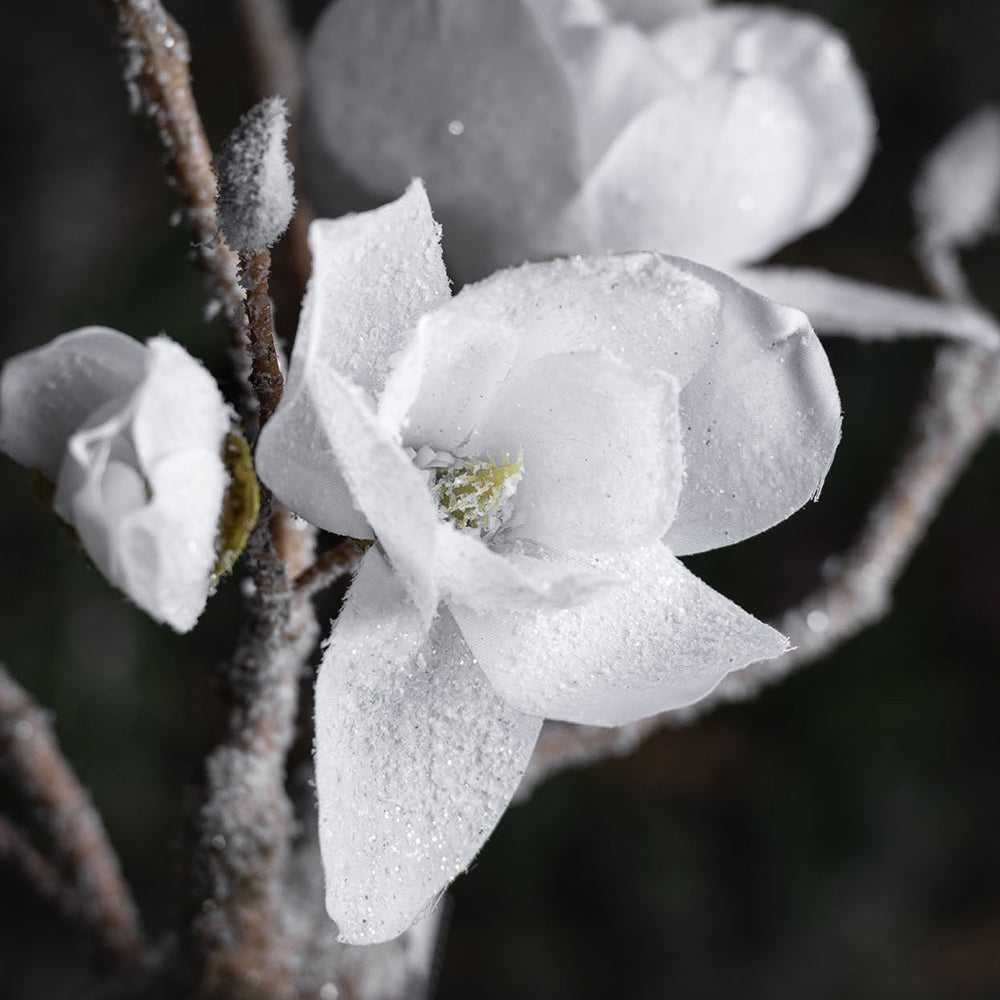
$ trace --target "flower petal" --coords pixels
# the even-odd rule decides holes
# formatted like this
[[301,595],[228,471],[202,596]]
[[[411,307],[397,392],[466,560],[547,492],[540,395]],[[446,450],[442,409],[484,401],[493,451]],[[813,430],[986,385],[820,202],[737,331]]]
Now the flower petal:
[[[441,524],[436,551],[436,563],[442,593],[454,603],[473,611],[517,610],[544,607],[570,607],[588,602],[596,593],[620,583],[617,577],[585,567],[535,555],[517,545],[501,552],[487,547],[479,538]],[[517,559],[510,558],[509,553],[517,553]],[[542,551],[533,546],[531,551]]]
[[596,251],[656,249],[719,265],[758,259],[784,243],[797,226],[809,196],[813,155],[811,130],[799,100],[782,83],[763,76],[733,77],[715,75],[686,86],[676,86],[631,120],[592,171],[566,215],[564,244],[573,240]]
[[990,348],[1000,346],[1000,332],[995,321],[985,312],[972,308],[948,303],[812,269],[771,268],[741,270],[736,275],[739,281],[763,295],[795,307],[806,313],[814,327],[828,334],[848,334],[864,340],[879,340],[914,335],[944,336]]
[[520,337],[519,365],[546,355],[576,351],[609,350],[635,369],[667,371],[678,380],[685,477],[677,515],[666,541],[680,555],[726,545],[760,532],[784,519],[816,493],[822,483],[839,439],[840,412],[836,386],[822,347],[802,313],[766,300],[719,272],[676,258],[641,253],[602,258],[554,261],[505,271],[463,290],[444,310],[505,323]]
[[541,720],[515,711],[498,697],[475,663],[447,610],[434,620],[429,637],[423,620],[378,552],[368,552],[327,645],[316,688],[316,775],[327,907],[343,941],[365,945],[397,937],[433,905],[451,880],[469,865],[512,798],[537,738]]
[[420,315],[449,298],[448,283],[440,253],[438,230],[421,184],[415,182],[400,199],[377,210],[341,219],[315,221],[309,230],[314,262],[282,401],[260,436],[255,458],[261,477],[284,503],[313,524],[333,532],[360,538],[372,537],[364,518],[357,512],[325,435],[328,419],[317,400],[315,382],[322,371],[337,370],[378,398],[396,353]]
[[128,393],[142,377],[145,363],[145,350],[140,343],[117,331],[101,327],[86,327],[60,336],[45,346],[19,355],[7,361],[0,376],[0,449],[21,464],[37,470],[51,481],[56,480],[67,442],[72,434],[88,417],[111,397]]
[[[439,519],[424,474],[418,471],[389,430],[381,424],[364,391],[331,368],[316,365],[309,371],[309,401],[317,420],[312,441],[314,469],[311,479],[297,481],[308,501],[308,512],[285,498],[283,488],[290,475],[283,464],[283,438],[295,429],[290,422],[279,424],[282,433],[270,432],[278,413],[261,433],[257,462],[260,478],[298,514],[322,528],[335,531],[346,522],[345,502],[353,505],[357,517],[369,524],[412,597],[429,620],[438,603],[433,554]],[[328,468],[338,469],[344,492],[327,493],[321,473]]]
[[454,616],[476,659],[498,692],[520,711],[590,725],[621,725],[643,717],[690,704],[707,695],[726,674],[761,659],[773,658],[787,650],[788,641],[698,580],[661,544],[615,555],[563,554],[562,559],[625,578],[625,584],[599,595],[584,606],[568,609],[478,614],[455,606]]
[[506,537],[531,539],[551,547],[602,551],[641,546],[663,536],[675,516],[681,486],[682,472],[677,383],[668,373],[631,368],[607,353],[554,354],[517,367],[491,399],[465,450],[469,455],[522,456],[523,474],[513,499],[511,518],[503,530]]
[[404,442],[418,450],[423,445],[453,452],[466,440],[480,421],[490,399],[508,374],[518,349],[518,337],[502,325],[485,318],[472,318],[440,310],[421,318],[411,341],[397,357],[379,406],[380,419],[391,430],[399,432]]
[[337,168],[378,198],[396,194],[416,173],[425,179],[438,218],[444,223],[447,255],[453,273],[462,278],[487,273],[499,262],[522,259],[534,252],[536,239],[579,184],[580,166],[572,97],[567,82],[533,15],[521,2],[497,3],[493,0],[430,0],[417,4],[401,4],[394,0],[343,0],[329,6],[314,30],[307,64],[306,179],[312,203],[324,214],[338,214],[345,207],[336,180]]
[[705,11],[702,15],[674,20],[655,36],[655,44],[665,59],[690,80],[732,74],[747,79],[768,79],[802,102],[812,148],[809,194],[802,211],[780,243],[826,222],[844,206],[859,185],[873,154],[876,123],[866,87],[844,39],[824,21],[811,15],[779,9],[734,4]]

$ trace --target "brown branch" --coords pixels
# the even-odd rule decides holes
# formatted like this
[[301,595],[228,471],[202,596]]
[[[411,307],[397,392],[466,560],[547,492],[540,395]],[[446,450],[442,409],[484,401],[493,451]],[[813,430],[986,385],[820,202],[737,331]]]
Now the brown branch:
[[237,258],[218,234],[215,206],[216,180],[212,165],[211,151],[192,91],[189,69],[190,55],[186,34],[157,0],[108,0],[117,18],[120,46],[124,59],[124,77],[133,112],[143,113],[153,126],[165,160],[168,181],[179,195],[186,224],[193,238],[195,258],[208,277],[213,304],[222,311],[235,348],[243,349],[245,341],[245,317],[242,305],[243,293],[237,278]]
[[353,573],[360,563],[364,550],[352,539],[348,539],[324,553],[294,578],[294,587],[297,594],[307,598],[347,575]]
[[19,872],[25,883],[30,887],[44,900],[54,905],[70,922],[74,922],[78,915],[77,899],[67,886],[55,866],[37,850],[25,834],[11,821],[0,814],[0,864],[5,863]]
[[246,293],[245,304],[249,340],[247,347],[250,361],[249,382],[257,403],[258,419],[260,427],[269,420],[280,399],[283,389],[283,379],[276,348],[269,286],[270,252],[266,247],[247,254],[240,254],[239,261],[240,280]]
[[698,717],[719,703],[746,699],[800,667],[813,662],[889,612],[891,591],[935,516],[945,494],[953,486],[1000,411],[1000,357],[978,347],[947,347],[939,350],[927,395],[914,417],[908,444],[886,487],[870,511],[856,540],[837,561],[835,570],[818,589],[782,615],[775,626],[791,638],[794,649],[780,658],[753,664],[726,677],[710,697],[681,712],[665,713],[616,730],[559,723],[546,723],[520,793],[524,794],[549,775],[605,757],[628,753],[658,728]]
[[239,11],[247,38],[248,48],[260,97],[275,95],[284,97],[293,116],[298,108],[302,90],[303,41],[294,28],[285,0],[239,0]]
[[49,864],[65,883],[65,892],[72,894],[74,919],[94,947],[99,965],[109,968],[131,965],[141,958],[144,944],[138,913],[99,815],[60,750],[47,717],[4,668],[0,665],[0,772],[6,775],[26,805],[28,817],[46,843]]

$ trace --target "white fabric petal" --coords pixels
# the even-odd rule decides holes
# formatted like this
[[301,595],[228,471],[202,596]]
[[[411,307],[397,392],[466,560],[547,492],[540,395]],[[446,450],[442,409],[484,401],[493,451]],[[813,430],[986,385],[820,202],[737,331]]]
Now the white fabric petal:
[[504,528],[505,537],[531,539],[550,547],[602,551],[638,547],[662,536],[673,522],[681,487],[682,471],[677,382],[668,373],[631,368],[607,353],[589,352],[550,355],[518,366],[491,399],[465,449],[471,456],[521,456],[524,470],[513,499],[511,516]]
[[[319,365],[309,369],[309,404],[316,417],[315,434],[312,441],[314,469],[337,468],[349,503],[356,505],[357,515],[369,524],[411,596],[429,621],[439,601],[434,566],[434,549],[438,517],[424,474],[417,470],[390,431],[381,424],[365,392],[329,367]],[[261,434],[257,460],[258,475],[282,500],[289,472],[282,464],[290,433],[295,433],[289,415],[271,432],[279,417],[277,412]],[[335,530],[344,523],[341,494],[329,496],[330,506],[325,506],[324,485],[317,472],[308,484],[317,492],[309,498],[310,515],[295,505],[291,509],[319,527]]]
[[143,353],[146,370],[130,393],[109,398],[70,437],[56,483],[53,509],[75,528],[86,552],[108,579],[154,619],[184,633],[192,628],[206,605],[212,571],[215,565],[218,527],[229,477],[221,454],[230,425],[230,412],[210,374],[178,345],[162,337],[151,340]]
[[699,16],[677,19],[653,38],[663,58],[691,81],[727,74],[750,79],[769,79],[802,102],[812,145],[809,194],[802,212],[780,243],[824,223],[843,207],[859,185],[873,154],[876,124],[866,86],[843,38],[821,19],[800,12],[738,4],[707,10]]
[[517,545],[497,551],[488,547],[477,537],[441,524],[435,555],[437,572],[442,594],[456,604],[473,611],[517,610],[544,607],[571,607],[588,602],[596,594],[621,582],[617,576],[574,563],[564,563],[552,556],[544,557],[542,548],[533,547],[528,551]]
[[467,440],[497,389],[509,373],[518,348],[518,337],[503,326],[486,318],[462,316],[453,312],[440,310],[421,318],[411,341],[397,357],[379,406],[380,418],[387,428],[400,434],[404,442],[418,450],[422,445],[453,452]]
[[340,214],[342,197],[336,189],[338,168],[375,197],[395,196],[415,173],[424,178],[439,220],[443,222],[449,265],[457,277],[486,274],[498,264],[531,256],[556,211],[568,201],[580,180],[579,148],[570,88],[531,12],[520,2],[499,3],[494,0],[429,0],[413,4],[387,0],[342,0],[329,6],[313,32],[307,67],[307,156],[305,167],[311,200],[321,213]]
[[463,290],[444,310],[504,323],[520,337],[518,364],[559,352],[609,350],[635,369],[668,371],[678,381],[685,476],[677,516],[666,539],[672,550],[681,555],[731,544],[780,522],[814,495],[823,482],[839,440],[840,408],[835,383],[822,347],[803,314],[760,297],[725,275],[693,263],[656,254],[629,254],[615,257],[556,261],[505,271]]
[[101,327],[86,327],[60,336],[45,346],[19,355],[6,362],[0,375],[0,449],[21,464],[37,470],[51,481],[55,482],[69,437],[88,417],[111,397],[128,393],[142,377],[145,363],[145,350],[140,343],[117,331]]
[[377,551],[368,552],[326,647],[316,689],[316,772],[320,835],[328,912],[338,926],[340,941],[367,945],[398,936],[432,907],[451,880],[469,865],[507,806],[526,767],[542,721],[514,710],[498,697],[475,663],[449,613],[445,609],[427,633],[426,625]]
[[799,309],[806,313],[814,327],[825,333],[851,335],[868,341],[915,335],[945,336],[991,348],[1000,347],[1000,332],[995,321],[984,311],[940,301],[812,269],[762,268],[739,271],[734,277],[761,294]]
[[588,177],[577,199],[567,211],[565,245],[574,240],[594,251],[660,250],[719,265],[758,259],[785,242],[801,217],[809,195],[813,157],[811,128],[796,94],[779,82],[763,76],[712,76],[687,86],[679,86],[650,105],[627,125]]
[[965,119],[942,140],[925,161],[913,192],[914,207],[922,235],[933,244],[971,245],[996,226],[1000,212],[1000,109],[994,106],[986,106]]
[[603,0],[604,6],[617,18],[629,21],[644,29],[649,30],[659,27],[675,18],[698,12],[705,8],[710,0]]
[[777,657],[789,647],[786,639],[708,587],[689,572],[662,544],[626,553],[593,555],[565,554],[561,558],[623,577],[626,583],[599,595],[585,605],[565,610],[537,610],[480,614],[455,606],[454,616],[480,666],[500,694],[515,707],[531,714],[591,725],[622,725],[643,717],[690,704],[708,694],[726,674],[755,661]]
[[310,228],[313,270],[301,317],[282,401],[260,435],[255,458],[260,475],[282,502],[310,522],[329,531],[358,538],[372,538],[370,528],[356,510],[323,430],[329,422],[317,399],[314,382],[323,371],[336,369],[378,398],[396,354],[419,317],[450,297],[440,250],[439,233],[422,186],[415,182],[399,200],[374,211],[339,219],[315,221]]

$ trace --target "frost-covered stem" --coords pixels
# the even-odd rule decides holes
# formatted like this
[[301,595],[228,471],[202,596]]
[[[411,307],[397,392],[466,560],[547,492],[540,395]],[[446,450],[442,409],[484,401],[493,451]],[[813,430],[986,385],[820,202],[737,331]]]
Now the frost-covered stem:
[[283,389],[283,379],[276,348],[269,286],[270,252],[266,247],[250,253],[239,255],[240,280],[246,292],[245,306],[248,323],[248,348],[251,367],[249,375],[251,387],[257,402],[259,425],[263,426],[275,410]]
[[294,579],[295,592],[304,597],[308,597],[329,586],[338,580],[352,573],[359,566],[364,550],[352,539],[348,539],[324,553]]
[[44,844],[46,861],[62,880],[64,897],[73,899],[72,916],[93,946],[98,964],[106,969],[131,965],[140,959],[145,946],[138,913],[99,814],[59,749],[48,716],[0,665],[0,773],[7,777],[26,806],[26,817]]
[[108,0],[117,18],[120,43],[124,58],[124,74],[133,112],[142,112],[153,125],[165,159],[168,181],[180,197],[185,222],[192,236],[197,261],[208,276],[212,300],[221,307],[234,347],[242,349],[245,336],[245,316],[242,306],[243,294],[236,275],[237,259],[218,234],[215,209],[216,183],[210,148],[192,90],[189,68],[190,54],[186,35],[157,0]]
[[284,97],[293,115],[297,109],[302,87],[302,41],[294,26],[285,0],[239,0],[239,10],[247,38],[250,56],[261,97],[276,95]]
[[32,888],[42,899],[52,904],[71,922],[75,920],[78,908],[76,898],[66,885],[54,865],[36,849],[27,836],[12,822],[0,814],[0,865],[8,865],[18,871],[26,884]]
[[775,626],[790,637],[795,650],[774,660],[759,662],[728,676],[710,697],[681,712],[667,713],[615,730],[549,722],[543,731],[523,786],[525,792],[552,773],[608,756],[626,754],[651,733],[665,725],[694,719],[721,702],[746,699],[798,668],[811,663],[888,613],[892,589],[936,514],[940,503],[990,429],[1000,406],[1000,357],[978,347],[948,347],[939,350],[926,397],[915,415],[908,444],[883,493],[873,505],[854,544],[834,562],[832,572],[819,588],[780,617]]

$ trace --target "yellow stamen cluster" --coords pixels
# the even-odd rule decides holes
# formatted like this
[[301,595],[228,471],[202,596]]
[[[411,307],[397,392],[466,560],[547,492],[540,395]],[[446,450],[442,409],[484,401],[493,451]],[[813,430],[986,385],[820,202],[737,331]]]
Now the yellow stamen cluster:
[[437,470],[435,486],[440,507],[459,527],[486,530],[499,526],[493,522],[505,500],[513,495],[522,472],[522,456],[512,460],[505,453],[502,463],[497,463],[489,456],[485,459],[461,459],[449,468]]

